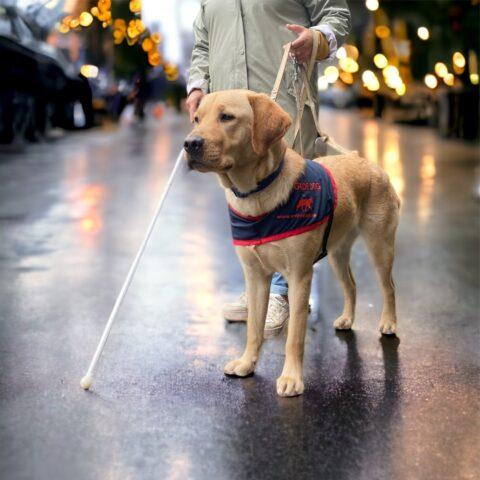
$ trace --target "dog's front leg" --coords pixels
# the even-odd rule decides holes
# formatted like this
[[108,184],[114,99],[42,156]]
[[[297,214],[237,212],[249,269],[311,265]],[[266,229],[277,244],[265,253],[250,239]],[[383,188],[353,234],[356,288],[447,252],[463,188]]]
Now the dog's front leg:
[[244,270],[246,283],[248,311],[247,330],[247,341],[244,353],[240,358],[229,362],[224,368],[225,374],[243,377],[250,375],[254,370],[260,351],[263,341],[265,320],[268,306],[271,275],[265,275],[265,273],[246,267]]
[[304,347],[308,314],[308,307],[313,271],[311,267],[308,271],[301,274],[292,274],[288,280],[289,286],[289,293],[290,315],[286,345],[286,355],[283,370],[281,375],[277,380],[277,391],[278,395],[286,397],[299,395],[303,393],[304,389],[303,376],[303,363]]

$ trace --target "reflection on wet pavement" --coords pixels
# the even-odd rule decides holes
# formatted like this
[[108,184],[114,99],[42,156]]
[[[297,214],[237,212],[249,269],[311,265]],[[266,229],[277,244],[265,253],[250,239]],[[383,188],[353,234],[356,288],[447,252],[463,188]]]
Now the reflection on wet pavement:
[[0,477],[11,479],[187,479],[291,479],[474,479],[479,472],[478,351],[478,207],[472,195],[478,151],[472,146],[438,138],[432,130],[361,120],[354,114],[324,110],[322,120],[337,141],[368,156],[386,170],[402,200],[402,216],[398,235],[395,277],[398,293],[400,339],[380,338],[376,329],[382,303],[375,277],[362,244],[355,246],[352,264],[359,291],[355,331],[336,334],[331,325],[342,306],[341,294],[326,262],[316,266],[305,358],[306,395],[292,400],[276,397],[274,383],[282,368],[284,337],[267,341],[255,376],[242,381],[223,377],[223,363],[242,352],[246,326],[226,323],[221,319],[221,305],[243,291],[242,273],[230,241],[224,197],[215,177],[180,171],[102,356],[92,393],[84,393],[78,386],[116,296],[136,252],[188,127],[185,118],[167,115],[160,124],[70,134],[56,143],[30,146],[22,151],[0,151],[0,237],[1,291]]

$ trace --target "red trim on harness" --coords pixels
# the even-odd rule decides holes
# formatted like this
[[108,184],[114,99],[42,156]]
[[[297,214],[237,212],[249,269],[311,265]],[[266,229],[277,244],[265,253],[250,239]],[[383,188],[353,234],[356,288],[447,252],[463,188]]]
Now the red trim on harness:
[[261,214],[262,215],[256,216],[252,216],[244,215],[235,209],[229,204],[228,206],[233,213],[242,218],[246,220],[254,221],[259,220],[266,216],[269,212]]
[[326,215],[321,221],[296,229],[284,232],[280,234],[270,236],[258,239],[248,240],[233,240],[233,244],[237,246],[246,246],[259,245],[279,240],[304,233],[312,230],[318,227],[322,224],[329,219],[330,215]]

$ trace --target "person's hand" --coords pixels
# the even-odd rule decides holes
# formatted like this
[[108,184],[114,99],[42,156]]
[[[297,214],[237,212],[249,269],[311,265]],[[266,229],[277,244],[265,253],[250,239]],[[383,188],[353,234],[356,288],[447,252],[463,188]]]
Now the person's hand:
[[190,122],[192,122],[193,124],[195,113],[201,100],[204,95],[203,91],[199,89],[193,89],[188,96],[186,103],[187,108],[189,112]]
[[286,28],[291,31],[298,35],[297,39],[292,42],[291,53],[296,57],[297,61],[301,64],[306,63],[310,58],[312,52],[313,44],[313,33],[311,30],[300,25],[287,24]]

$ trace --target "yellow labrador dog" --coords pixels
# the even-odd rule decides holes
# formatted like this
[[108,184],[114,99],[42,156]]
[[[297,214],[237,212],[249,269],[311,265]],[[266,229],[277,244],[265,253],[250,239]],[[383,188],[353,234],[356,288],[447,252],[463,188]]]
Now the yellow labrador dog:
[[[204,97],[196,113],[194,129],[185,141],[185,156],[190,168],[202,172],[213,172],[217,174],[231,209],[244,218],[259,218],[267,212],[271,212],[286,202],[306,167],[306,160],[288,146],[282,138],[291,124],[290,116],[266,95],[244,90],[231,90],[209,94]],[[358,235],[362,235],[376,269],[384,301],[379,327],[382,334],[393,335],[396,330],[395,288],[392,276],[395,234],[398,222],[400,202],[385,172],[377,165],[352,153],[346,155],[325,157],[316,160],[329,172],[336,187],[336,207],[328,241],[329,261],[343,288],[344,298],[344,311],[333,323],[335,328],[341,330],[351,329],[355,316],[356,286],[349,263],[351,248]],[[279,271],[288,281],[290,314],[286,344],[286,355],[283,370],[277,381],[277,391],[280,396],[295,396],[303,393],[303,359],[309,300],[314,262],[322,248],[328,223],[320,222],[316,227],[291,236],[254,245],[237,245],[236,250],[244,271],[248,306],[247,343],[242,357],[226,363],[224,374],[243,377],[253,373],[261,349],[272,274]],[[302,199],[301,207],[310,208],[310,204]]]

